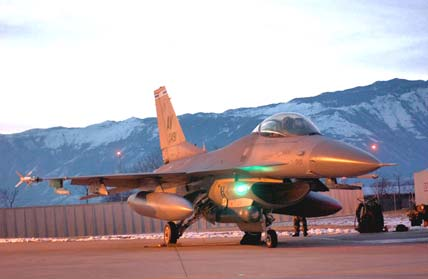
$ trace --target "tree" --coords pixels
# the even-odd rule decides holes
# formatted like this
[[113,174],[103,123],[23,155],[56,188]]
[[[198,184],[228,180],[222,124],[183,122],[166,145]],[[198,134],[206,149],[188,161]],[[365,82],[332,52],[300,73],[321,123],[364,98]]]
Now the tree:
[[383,198],[388,194],[388,188],[390,187],[391,183],[389,180],[384,177],[382,177],[372,184],[374,194],[382,205]]
[[[139,161],[131,168],[126,171],[127,172],[135,173],[144,172],[151,172],[158,168],[162,165],[162,160],[160,152],[151,152],[146,155],[143,160]],[[115,194],[109,195],[103,198],[103,202],[109,202],[126,201],[129,196],[134,192],[132,191],[126,191],[128,192],[123,192]]]
[[151,152],[146,155],[143,159],[139,161],[132,167],[132,171],[135,172],[151,172],[158,168],[163,164],[162,157],[160,151],[156,151],[158,152]]
[[402,185],[401,181],[401,177],[400,174],[395,174],[394,176],[396,181],[395,182],[396,185],[398,190],[398,201],[397,208],[400,209],[402,208],[401,190],[401,185]]
[[13,188],[0,189],[0,203],[2,207],[13,208],[17,197],[20,192],[20,188],[13,187]]

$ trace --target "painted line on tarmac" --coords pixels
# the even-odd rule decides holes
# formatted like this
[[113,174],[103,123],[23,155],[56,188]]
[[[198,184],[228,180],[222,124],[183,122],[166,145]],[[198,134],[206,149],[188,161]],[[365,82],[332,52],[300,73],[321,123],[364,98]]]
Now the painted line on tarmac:
[[328,237],[321,237],[317,239],[319,239],[326,240],[324,241],[339,242],[349,243],[360,244],[389,244],[410,243],[428,243],[428,237],[410,238],[390,239],[382,239],[364,240],[344,239],[340,239]]
[[370,240],[352,241],[355,242],[361,243],[376,244],[388,244],[407,243],[423,243],[427,242],[428,244],[428,237],[426,238],[413,238],[397,239],[393,239],[375,240]]

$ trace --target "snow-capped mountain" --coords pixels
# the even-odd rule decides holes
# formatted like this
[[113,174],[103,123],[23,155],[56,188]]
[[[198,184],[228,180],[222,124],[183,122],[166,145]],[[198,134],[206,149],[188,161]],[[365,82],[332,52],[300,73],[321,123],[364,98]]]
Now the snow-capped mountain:
[[[186,114],[179,117],[188,140],[200,146],[205,145],[209,151],[219,148],[251,132],[258,123],[270,115],[284,111],[297,112],[307,116],[317,125],[323,134],[352,144],[366,150],[373,143],[377,143],[379,147],[375,154],[381,161],[399,163],[397,167],[384,168],[378,173],[387,175],[398,174],[404,177],[411,177],[412,173],[428,167],[428,81],[411,81],[398,79],[387,81],[380,81],[370,85],[342,91],[324,93],[315,97],[294,99],[290,102],[252,108],[244,108],[229,110],[219,114],[209,113]],[[17,181],[16,170],[26,171],[36,167],[35,174],[43,176],[55,176],[112,173],[120,171],[139,171],[139,163],[158,153],[159,147],[156,118],[141,119],[132,118],[120,122],[108,121],[83,128],[65,128],[61,127],[31,130],[13,135],[0,135],[0,188],[12,187]],[[36,185],[22,190],[17,199],[17,205],[32,205],[77,202],[78,194],[68,197],[56,196],[47,185]],[[115,156],[117,149],[124,153],[121,159]],[[73,187],[74,192],[85,191],[81,188]]]

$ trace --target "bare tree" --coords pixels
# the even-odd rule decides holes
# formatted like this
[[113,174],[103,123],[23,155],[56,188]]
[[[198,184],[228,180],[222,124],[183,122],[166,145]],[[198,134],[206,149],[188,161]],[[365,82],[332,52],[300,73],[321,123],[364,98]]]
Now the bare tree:
[[401,187],[402,183],[400,174],[396,174],[394,175],[395,179],[395,184],[397,188],[398,192],[398,197],[397,208],[400,209],[402,208],[402,204],[401,191]]
[[12,187],[14,188],[0,189],[0,204],[3,206],[1,207],[13,208],[17,197],[20,192],[20,188]]
[[389,180],[384,177],[382,177],[379,179],[371,185],[373,188],[374,194],[378,199],[380,203],[382,203],[382,199],[386,196],[388,195],[388,190],[391,184]]
[[163,164],[162,159],[162,157],[159,151],[157,152],[153,152],[149,153],[140,161],[136,163],[132,169],[135,172],[151,172],[158,168]]
[[[127,172],[151,172],[156,169],[160,167],[162,164],[162,160],[160,152],[151,152],[146,155],[143,160],[137,162],[134,166],[130,168]],[[126,201],[128,197],[132,194],[132,190],[127,192],[123,192],[107,196],[103,198],[104,203],[105,202],[109,202]]]

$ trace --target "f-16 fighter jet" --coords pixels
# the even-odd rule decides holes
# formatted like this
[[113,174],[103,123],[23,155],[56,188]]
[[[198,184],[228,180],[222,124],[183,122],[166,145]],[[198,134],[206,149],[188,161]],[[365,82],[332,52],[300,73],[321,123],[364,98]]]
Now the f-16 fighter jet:
[[356,188],[349,185],[337,184],[336,178],[361,176],[388,165],[380,162],[372,155],[362,150],[341,142],[325,137],[312,122],[300,114],[287,112],[275,114],[261,122],[251,133],[220,149],[211,152],[187,142],[165,87],[161,87],[154,92],[155,97],[160,143],[164,165],[151,173],[113,174],[54,178],[28,177],[21,176],[19,184],[24,183],[30,184],[46,181],[60,194],[70,193],[63,186],[65,181],[70,181],[72,185],[87,185],[90,193],[86,198],[102,196],[137,189],[128,199],[128,205],[140,215],[167,221],[164,230],[164,241],[166,245],[176,243],[188,227],[200,218],[204,218],[212,223],[235,223],[245,233],[240,244],[265,243],[267,247],[276,247],[278,242],[277,234],[271,227],[274,220],[273,214],[281,214],[314,217],[332,215],[341,209],[339,202],[321,193],[332,188]]

